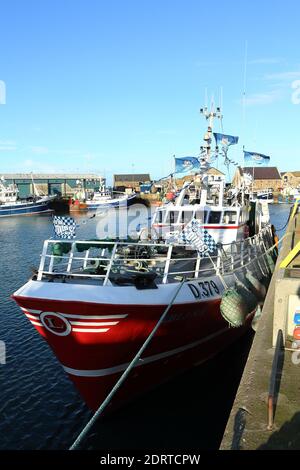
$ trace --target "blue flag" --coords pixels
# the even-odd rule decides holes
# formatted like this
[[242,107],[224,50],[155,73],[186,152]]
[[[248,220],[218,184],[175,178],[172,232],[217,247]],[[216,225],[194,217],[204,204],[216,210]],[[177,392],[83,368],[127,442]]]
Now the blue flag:
[[233,145],[238,143],[239,138],[236,136],[227,135],[219,133],[214,133],[214,136],[216,141],[216,145],[218,146],[220,145],[224,147],[229,147],[227,146]]
[[58,238],[65,239],[74,239],[76,236],[76,231],[77,225],[75,221],[72,217],[67,217],[53,216],[53,225],[55,234]]
[[195,170],[200,169],[200,165],[199,160],[195,157],[186,157],[184,158],[175,158],[175,172],[178,173],[187,173],[187,172]]
[[265,155],[253,152],[244,151],[244,160],[245,166],[254,166],[252,167],[259,166],[268,166],[270,159],[270,157]]

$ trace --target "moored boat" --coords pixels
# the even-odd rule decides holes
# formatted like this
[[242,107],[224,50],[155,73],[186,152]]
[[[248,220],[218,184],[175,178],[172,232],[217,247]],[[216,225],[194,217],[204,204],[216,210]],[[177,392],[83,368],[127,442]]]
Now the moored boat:
[[104,209],[113,207],[116,208],[126,207],[132,203],[133,203],[136,196],[135,192],[125,193],[115,192],[109,189],[102,183],[97,191],[94,192],[91,198],[86,199],[87,210],[91,210]]
[[[12,295],[28,319],[50,346],[65,370],[89,406],[96,411],[153,330],[167,308],[168,313],[143,355],[111,403],[111,407],[117,407],[146,390],[197,364],[204,362],[225,348],[249,329],[259,303],[263,299],[276,259],[272,229],[258,203],[251,203],[244,198],[243,187],[225,195],[224,184],[209,185],[206,173],[208,165],[214,112],[211,111],[209,131],[205,134],[206,152],[202,157],[205,162],[199,180],[199,202],[192,204],[186,199],[188,184],[181,191],[176,202],[158,208],[152,226],[155,236],[133,241],[68,240],[52,239],[45,241],[38,271],[26,284]],[[162,213],[162,226],[156,226]]]
[[7,185],[2,177],[0,181],[0,217],[17,216],[24,215],[37,215],[54,212],[50,207],[51,202],[55,199],[55,196],[41,196],[37,194],[34,194],[33,197],[25,199],[26,200],[19,199],[19,191],[16,185],[12,184]]
[[96,409],[130,362],[153,328],[168,305],[183,277],[187,278],[169,314],[114,404],[116,406],[179,372],[210,358],[239,337],[249,328],[257,306],[249,306],[242,325],[238,328],[231,328],[220,312],[222,297],[229,288],[236,288],[238,279],[242,280],[247,273],[246,265],[250,263],[248,271],[262,282],[268,282],[271,272],[263,254],[272,245],[270,227],[265,227],[260,234],[236,244],[230,256],[226,255],[221,248],[211,259],[202,259],[190,246],[155,243],[151,244],[75,241],[70,242],[46,241],[38,274],[21,288],[13,296],[30,322],[46,340],[90,407]]

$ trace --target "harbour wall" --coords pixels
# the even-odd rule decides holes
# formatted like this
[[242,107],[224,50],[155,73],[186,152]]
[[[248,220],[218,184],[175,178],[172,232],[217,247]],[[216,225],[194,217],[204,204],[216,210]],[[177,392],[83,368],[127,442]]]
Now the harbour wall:
[[300,448],[299,428],[300,424],[300,351],[294,349],[297,344],[295,340],[298,318],[297,309],[300,315],[300,267],[299,254],[294,256],[292,252],[297,253],[297,245],[300,239],[300,216],[299,209],[295,206],[290,218],[264,304],[261,317],[257,325],[257,330],[240,383],[223,437],[220,449],[225,450],[243,450],[274,449],[283,450]]

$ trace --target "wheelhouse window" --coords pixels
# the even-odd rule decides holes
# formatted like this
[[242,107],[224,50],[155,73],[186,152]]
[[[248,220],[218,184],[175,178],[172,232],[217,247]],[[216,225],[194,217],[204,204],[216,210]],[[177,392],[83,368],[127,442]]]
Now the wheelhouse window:
[[166,223],[171,224],[176,224],[178,220],[179,211],[168,211],[166,219]]
[[161,211],[158,211],[155,217],[155,218],[154,222],[157,223],[162,223],[163,219],[163,216],[164,212],[160,210]]
[[199,212],[199,210],[195,212],[195,219],[202,223],[205,223],[206,221],[207,215],[207,211],[202,211],[200,210]]
[[220,223],[221,216],[221,212],[219,211],[210,211],[208,219],[208,223],[211,224],[216,224]]
[[182,211],[180,215],[180,221],[182,224],[186,224],[192,220],[193,216],[193,211]]
[[237,220],[237,213],[234,211],[224,211],[223,216],[223,220],[221,221],[225,224],[236,224]]

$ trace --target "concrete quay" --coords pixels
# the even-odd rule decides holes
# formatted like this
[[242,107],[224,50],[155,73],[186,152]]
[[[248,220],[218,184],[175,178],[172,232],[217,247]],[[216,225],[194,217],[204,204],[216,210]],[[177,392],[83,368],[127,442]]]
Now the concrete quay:
[[258,323],[255,337],[229,418],[221,444],[220,449],[225,450],[285,450],[300,449],[300,348],[297,352],[297,338],[298,332],[300,340],[300,257],[299,253],[300,245],[300,217],[299,208],[295,205],[291,216],[264,304],[261,317]]

